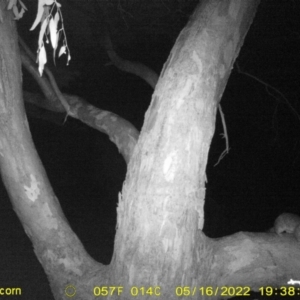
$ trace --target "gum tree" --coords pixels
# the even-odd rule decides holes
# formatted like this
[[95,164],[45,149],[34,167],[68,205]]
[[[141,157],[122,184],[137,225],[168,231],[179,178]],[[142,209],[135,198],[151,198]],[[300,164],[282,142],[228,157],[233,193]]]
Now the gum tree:
[[[293,243],[293,259],[283,260],[284,245],[277,242],[278,238],[274,235],[242,233],[216,240],[210,239],[203,234],[205,189],[207,157],[215,127],[216,112],[231,70],[256,11],[258,1],[218,0],[205,0],[198,5],[185,28],[181,32],[164,66],[153,94],[151,104],[146,114],[145,122],[136,145],[136,136],[130,131],[120,140],[116,134],[112,135],[116,144],[127,159],[128,169],[122,192],[119,196],[116,237],[113,258],[110,266],[105,266],[93,260],[88,254],[66,220],[33,144],[22,99],[21,61],[15,24],[12,12],[6,9],[6,1],[0,1],[1,22],[0,27],[1,46],[0,51],[1,76],[0,111],[0,153],[1,175],[11,201],[26,233],[33,243],[34,250],[48,277],[55,299],[62,299],[74,294],[73,299],[92,299],[99,293],[113,299],[121,295],[122,299],[132,299],[132,286],[141,287],[138,291],[146,299],[160,294],[161,299],[176,299],[181,295],[193,295],[197,299],[204,299],[215,294],[217,298],[231,296],[223,286],[249,286],[236,291],[244,295],[268,283],[284,283],[285,276],[277,274],[300,275],[296,261],[299,261],[299,244]],[[81,103],[80,109],[70,101],[68,114],[73,116],[89,104]],[[90,107],[91,117],[98,121],[108,116]],[[109,115],[108,120],[113,125],[115,119]],[[203,286],[197,290],[190,287]]]

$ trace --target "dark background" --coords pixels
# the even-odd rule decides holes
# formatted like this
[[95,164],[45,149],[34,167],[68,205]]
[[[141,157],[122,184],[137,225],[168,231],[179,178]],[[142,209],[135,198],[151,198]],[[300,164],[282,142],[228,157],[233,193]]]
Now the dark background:
[[[211,147],[207,170],[208,181],[205,211],[206,215],[205,232],[209,237],[219,237],[241,231],[264,231],[272,227],[275,218],[282,212],[300,213],[299,197],[300,137],[299,73],[300,61],[300,1],[262,0],[231,75],[221,103],[225,115],[231,151],[218,165],[214,166],[225,147],[225,141],[222,137],[223,130],[219,114],[217,118],[216,130]],[[108,24],[115,49],[120,56],[127,59],[142,62],[159,73],[178,35],[198,1],[111,1],[66,1],[61,1],[65,27],[72,58],[69,68],[65,66],[65,57],[56,60],[58,70],[66,69],[77,74],[73,81],[67,82],[65,74],[56,77],[64,92],[81,96],[99,108],[111,111],[125,118],[140,130],[151,99],[152,89],[141,79],[121,71],[107,64],[109,60],[103,47],[104,24]],[[71,225],[91,256],[102,263],[108,264],[111,258],[115,231],[117,195],[121,191],[126,172],[126,164],[113,143],[104,135],[71,118],[56,124],[41,119],[29,118],[33,138],[54,190]],[[32,246],[13,210],[2,185],[0,191],[0,286],[22,287],[23,299],[52,299],[45,275],[33,252]],[[24,1],[29,10],[18,23],[18,31],[34,52],[36,52],[39,29],[29,32],[36,15],[37,1]],[[24,90],[39,92],[38,86],[23,69]],[[51,49],[48,53],[49,66],[53,65]]]

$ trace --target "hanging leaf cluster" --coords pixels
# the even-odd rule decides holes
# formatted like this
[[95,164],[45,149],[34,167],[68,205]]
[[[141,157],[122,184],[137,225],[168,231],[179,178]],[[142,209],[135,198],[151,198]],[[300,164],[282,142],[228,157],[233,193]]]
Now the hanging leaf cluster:
[[61,5],[55,0],[39,0],[38,6],[38,10],[36,18],[30,30],[34,30],[39,23],[41,23],[41,27],[39,35],[38,43],[38,47],[37,54],[38,52],[37,60],[39,67],[39,72],[42,77],[44,66],[47,61],[47,57],[44,42],[49,43],[49,37],[53,50],[53,59],[55,60],[56,51],[57,51],[60,39],[62,40],[62,44],[59,49],[58,58],[63,54],[67,54],[67,65],[71,59],[70,52],[68,46],[65,32],[63,22],[62,14],[60,9]]
[[13,12],[15,17],[14,19],[17,20],[21,19],[23,16],[23,15],[27,9],[23,2],[20,0],[8,0],[7,10],[11,10],[11,8]]

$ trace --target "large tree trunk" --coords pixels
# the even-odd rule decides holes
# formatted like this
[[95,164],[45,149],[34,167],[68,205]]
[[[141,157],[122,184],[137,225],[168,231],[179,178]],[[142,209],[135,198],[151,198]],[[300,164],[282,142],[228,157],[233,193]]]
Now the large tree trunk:
[[113,263],[121,280],[141,287],[151,283],[155,285],[163,285],[170,295],[175,286],[190,286],[200,282],[204,286],[212,284],[211,264],[212,259],[211,244],[202,232],[204,220],[203,208],[205,195],[206,167],[209,148],[214,131],[217,107],[227,82],[234,60],[238,53],[255,12],[257,1],[205,1],[195,9],[190,21],[180,34],[163,69],[154,93],[137,146],[129,165],[125,184],[119,200],[118,215],[118,231],[116,236]]
[[[238,1],[205,0],[197,8],[186,27],[180,34],[158,81],[139,141],[130,160],[125,185],[119,197],[117,229],[113,259],[110,266],[103,266],[92,260],[68,225],[33,145],[22,101],[22,94],[20,60],[15,26],[11,13],[4,8],[6,1],[0,1],[0,7],[3,20],[0,24],[0,62],[1,68],[0,91],[0,154],[1,174],[11,200],[27,234],[33,243],[35,252],[47,274],[56,299],[65,299],[65,293],[75,294],[72,299],[94,299],[94,294],[107,296],[107,292],[114,298],[131,299],[137,293],[145,299],[159,294],[161,299],[176,299],[182,295],[189,296],[193,294],[195,299],[213,298],[211,292],[219,298],[222,286],[250,286],[257,289],[262,284],[270,283],[272,277],[284,281],[287,276],[299,276],[300,269],[295,262],[277,259],[284,246],[275,243],[276,237],[271,235],[238,234],[234,236],[213,241],[202,233],[204,218],[203,210],[205,191],[207,157],[214,130],[217,107],[225,87],[235,59],[254,16],[258,0]],[[294,243],[294,259],[300,259],[299,243]],[[230,297],[236,294],[231,291]]]
[[0,10],[2,18],[0,22],[0,39],[1,43],[0,52],[0,114],[0,160],[2,180],[7,190],[14,209],[22,224],[26,233],[33,243],[35,253],[43,266],[51,284],[53,292],[58,300],[64,293],[65,287],[71,281],[73,285],[85,288],[81,281],[79,276],[88,271],[95,271],[97,265],[84,249],[81,243],[68,224],[49,182],[45,171],[39,158],[32,140],[22,98],[21,64],[16,27],[12,12],[6,9],[7,1],[0,1]]

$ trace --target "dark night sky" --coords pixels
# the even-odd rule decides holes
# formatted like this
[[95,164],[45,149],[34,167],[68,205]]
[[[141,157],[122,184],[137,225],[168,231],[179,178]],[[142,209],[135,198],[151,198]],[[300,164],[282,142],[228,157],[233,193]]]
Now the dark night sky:
[[[257,13],[233,70],[221,102],[226,121],[231,150],[218,166],[214,167],[226,144],[220,135],[223,131],[219,114],[217,119],[216,130],[211,147],[207,171],[207,216],[206,231],[209,236],[216,237],[240,231],[263,231],[271,227],[276,216],[285,211],[300,214],[300,115],[299,97],[300,93],[299,75],[300,65],[300,1],[262,0]],[[93,257],[102,262],[109,263],[113,242],[117,193],[121,190],[126,170],[125,163],[115,147],[106,136],[70,118],[61,126],[30,118],[30,124],[34,140],[51,182],[71,225]],[[64,91],[84,98],[98,107],[118,114],[131,122],[140,130],[151,99],[152,90],[146,83],[132,75],[121,72],[114,67],[104,65],[109,62],[101,43],[103,28],[102,12],[95,1],[61,1],[67,35],[72,57],[69,69],[79,71],[80,75]],[[124,58],[142,62],[159,73],[176,39],[196,1],[185,1],[189,6],[181,8],[175,5],[179,1],[159,1],[159,7],[147,6],[152,1],[140,1],[138,8],[133,5],[117,10],[117,1],[112,1],[106,10],[117,52]],[[35,18],[36,10],[36,0],[26,4],[30,10],[18,24],[19,32],[28,43],[32,50],[36,50],[38,30],[28,31]],[[7,200],[0,211],[16,226],[13,238],[23,241],[24,234]],[[24,70],[24,89],[38,91],[38,89]],[[96,240],[105,239],[108,246],[102,251]],[[270,88],[242,72],[247,73],[268,84]],[[32,251],[29,242],[25,241],[25,251]],[[65,58],[57,61],[60,68],[64,67]],[[271,87],[281,92],[285,98],[276,92]],[[0,227],[4,221],[3,215],[0,219]]]

